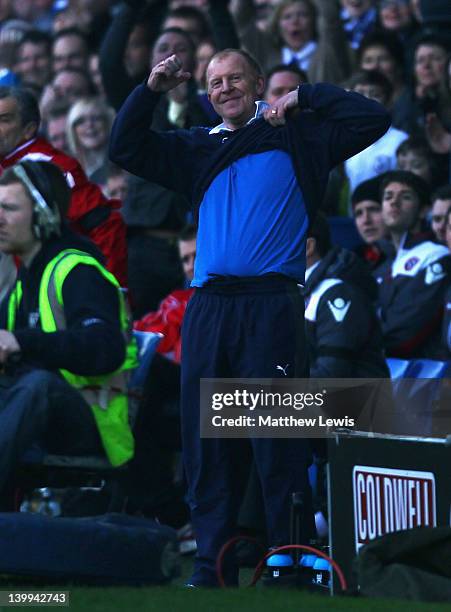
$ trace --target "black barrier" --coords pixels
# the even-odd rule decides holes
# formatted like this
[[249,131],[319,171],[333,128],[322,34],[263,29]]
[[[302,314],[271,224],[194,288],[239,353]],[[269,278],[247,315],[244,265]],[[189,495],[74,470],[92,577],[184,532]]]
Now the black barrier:
[[451,463],[451,446],[446,439],[406,438],[376,434],[370,439],[366,433],[338,434],[328,440],[328,471],[329,540],[333,557],[343,569],[347,582],[352,587],[357,588],[356,576],[353,571],[353,563],[359,551],[366,543],[386,534],[421,527],[450,526],[451,483],[449,467]]

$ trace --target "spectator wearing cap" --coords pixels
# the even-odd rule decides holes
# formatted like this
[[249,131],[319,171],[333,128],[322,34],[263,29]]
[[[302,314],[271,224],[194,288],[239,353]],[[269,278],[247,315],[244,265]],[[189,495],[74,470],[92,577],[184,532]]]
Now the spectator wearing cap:
[[[345,161],[345,171],[349,181],[351,193],[359,183],[396,168],[396,151],[399,144],[408,138],[408,134],[391,126],[389,130],[377,141],[360,153]],[[376,70],[370,71],[361,71],[354,75],[347,83],[349,89],[377,101],[386,107],[391,97],[392,89],[389,80]]]
[[428,185],[419,177],[409,172],[395,171],[385,174],[381,184],[383,218],[396,251],[394,255],[388,258],[374,273],[379,284],[379,312],[387,355],[406,359],[426,357],[433,358],[439,354],[444,295],[450,281],[451,257],[448,249],[444,246],[427,239],[419,233],[421,222],[427,212],[430,198]]
[[351,202],[355,224],[358,232],[363,242],[362,246],[357,248],[357,252],[366,262],[373,269],[381,265],[387,255],[387,251],[391,253],[393,249],[386,239],[387,234],[387,230],[382,217],[381,195],[380,191],[381,177],[376,177],[359,184],[352,194],[351,198]]

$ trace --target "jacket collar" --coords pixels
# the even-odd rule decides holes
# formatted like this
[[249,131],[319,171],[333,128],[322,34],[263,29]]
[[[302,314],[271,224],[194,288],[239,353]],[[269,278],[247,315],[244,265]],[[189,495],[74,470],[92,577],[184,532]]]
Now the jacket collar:
[[[251,119],[245,124],[247,125],[257,119],[261,117],[264,111],[269,108],[269,104],[264,101],[260,100],[255,102],[256,108],[255,113]],[[209,130],[209,134],[217,134],[223,131],[229,131],[227,132],[235,131],[226,127],[224,122]]]

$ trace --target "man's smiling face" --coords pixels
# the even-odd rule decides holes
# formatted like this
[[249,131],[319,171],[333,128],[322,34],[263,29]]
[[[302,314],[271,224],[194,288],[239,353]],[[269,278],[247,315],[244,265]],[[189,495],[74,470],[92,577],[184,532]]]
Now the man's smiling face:
[[253,69],[242,55],[233,52],[225,56],[212,60],[208,66],[207,73],[208,97],[215,110],[222,118],[227,127],[231,129],[236,129],[246,124],[255,112],[255,101],[262,96],[264,89],[264,80],[262,76],[257,75]]

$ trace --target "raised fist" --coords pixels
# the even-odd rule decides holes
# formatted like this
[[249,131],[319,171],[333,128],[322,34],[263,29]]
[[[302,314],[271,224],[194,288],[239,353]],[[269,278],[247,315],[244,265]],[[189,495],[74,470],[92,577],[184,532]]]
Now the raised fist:
[[191,73],[183,71],[181,62],[178,57],[174,54],[154,66],[148,79],[147,85],[152,91],[159,92],[167,92],[176,87],[181,83],[186,81],[191,77]]

